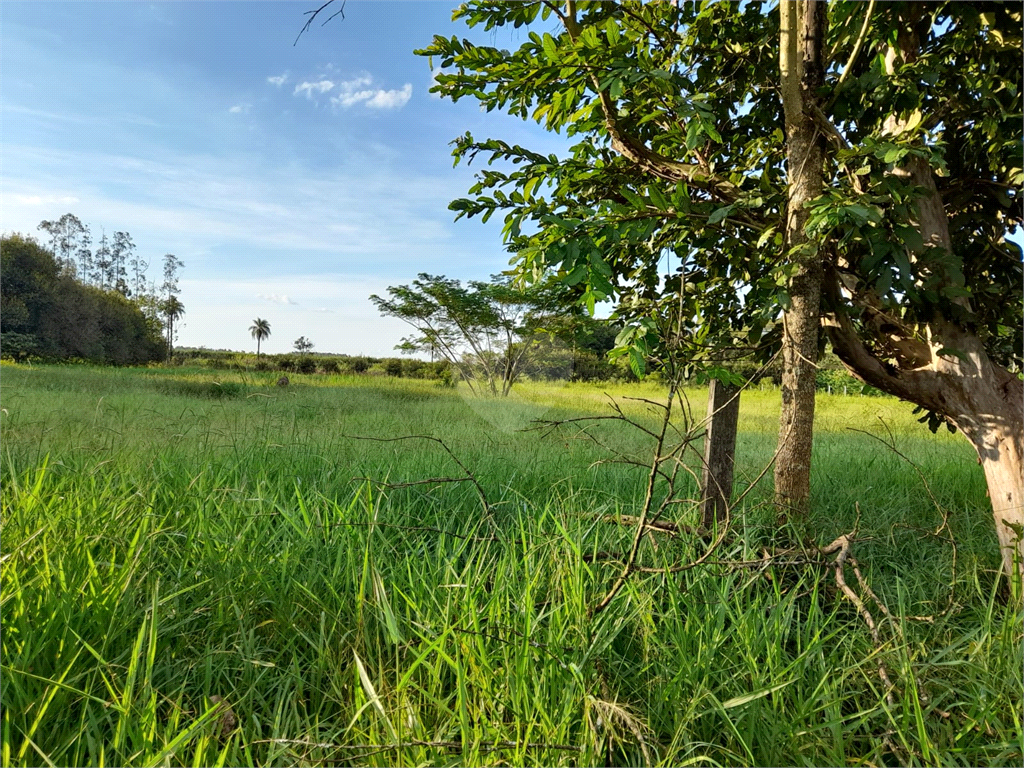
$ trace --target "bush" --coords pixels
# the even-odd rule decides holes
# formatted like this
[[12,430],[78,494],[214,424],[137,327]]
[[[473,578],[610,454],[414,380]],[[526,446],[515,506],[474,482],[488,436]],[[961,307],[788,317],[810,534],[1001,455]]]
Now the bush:
[[267,371],[272,370],[273,367],[270,361],[263,358],[258,358],[254,365],[254,369],[257,371]]
[[383,362],[383,370],[388,376],[397,377],[402,377],[403,371],[402,360],[393,358],[389,358]]
[[456,378],[453,370],[450,366],[442,369],[438,377],[440,386],[444,388],[455,388],[456,384]]
[[340,370],[339,362],[335,359],[328,359],[330,360],[323,361],[320,366],[320,371],[325,374],[338,374]]
[[288,355],[282,355],[277,358],[277,367],[279,371],[291,372],[296,369],[296,362],[294,358]]
[[314,358],[305,357],[298,360],[295,365],[295,370],[300,373],[305,374],[312,374],[317,372],[317,362]]

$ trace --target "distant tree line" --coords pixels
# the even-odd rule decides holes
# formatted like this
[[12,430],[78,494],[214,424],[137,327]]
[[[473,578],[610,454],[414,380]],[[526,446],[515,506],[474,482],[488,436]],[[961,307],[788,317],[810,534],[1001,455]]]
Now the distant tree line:
[[183,263],[171,253],[163,257],[163,282],[159,285],[147,278],[148,262],[141,257],[129,232],[117,231],[109,239],[104,231],[94,251],[90,231],[74,214],[66,214],[54,221],[43,221],[38,228],[47,236],[42,244],[33,237],[15,233],[0,237],[0,356],[17,360],[35,358],[51,361],[78,360],[103,364],[130,365],[162,360],[170,354],[176,333],[175,323],[185,311],[179,299],[178,279]]

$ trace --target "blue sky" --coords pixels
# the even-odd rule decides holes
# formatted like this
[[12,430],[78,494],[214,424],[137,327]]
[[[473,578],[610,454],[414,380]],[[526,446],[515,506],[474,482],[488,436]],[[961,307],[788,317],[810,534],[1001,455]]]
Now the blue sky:
[[287,352],[300,334],[311,338],[318,351],[386,355],[407,331],[399,321],[381,318],[366,298],[423,271],[466,279],[481,278],[507,268],[498,219],[455,222],[446,204],[469,189],[474,167],[453,169],[448,142],[468,130],[479,136],[498,136],[543,152],[562,152],[567,141],[519,119],[482,111],[473,103],[443,101],[428,93],[432,76],[426,59],[411,54],[440,33],[511,47],[519,43],[522,32],[487,33],[451,23],[451,2],[349,2],[344,13],[322,28],[317,23],[292,46],[315,0],[274,3],[76,3],[3,2],[0,17],[0,230],[36,234],[37,223],[72,211],[99,237],[101,231],[129,230],[156,278],[160,257],[170,251],[185,262],[181,297],[186,309],[179,345],[240,349],[254,347],[247,329],[256,316],[270,320],[273,334],[263,347],[267,352]]

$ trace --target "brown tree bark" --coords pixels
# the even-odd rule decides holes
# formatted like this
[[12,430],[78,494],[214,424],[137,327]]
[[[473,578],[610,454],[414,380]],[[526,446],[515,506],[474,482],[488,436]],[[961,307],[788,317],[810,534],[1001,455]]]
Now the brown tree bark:
[[780,5],[780,53],[781,87],[785,121],[789,195],[786,217],[786,244],[790,260],[796,269],[789,286],[790,306],[784,311],[782,399],[778,449],[775,468],[775,501],[782,522],[792,514],[800,518],[806,514],[810,501],[810,474],[820,313],[821,261],[817,246],[804,232],[810,214],[805,205],[820,194],[823,186],[824,137],[816,125],[814,110],[818,108],[816,92],[824,80],[825,3],[812,0],[784,0]]
[[701,484],[701,527],[710,532],[725,523],[727,510],[732,498],[739,406],[741,390],[712,378],[709,388],[708,411]]

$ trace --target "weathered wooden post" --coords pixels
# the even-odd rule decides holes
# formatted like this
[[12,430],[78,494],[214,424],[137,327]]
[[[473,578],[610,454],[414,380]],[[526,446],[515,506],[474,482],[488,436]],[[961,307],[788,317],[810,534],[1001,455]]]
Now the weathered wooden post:
[[732,493],[735,451],[740,394],[740,389],[714,379],[710,382],[708,406],[708,421],[705,442],[701,488],[702,510],[701,525],[710,531],[716,523],[722,523]]

